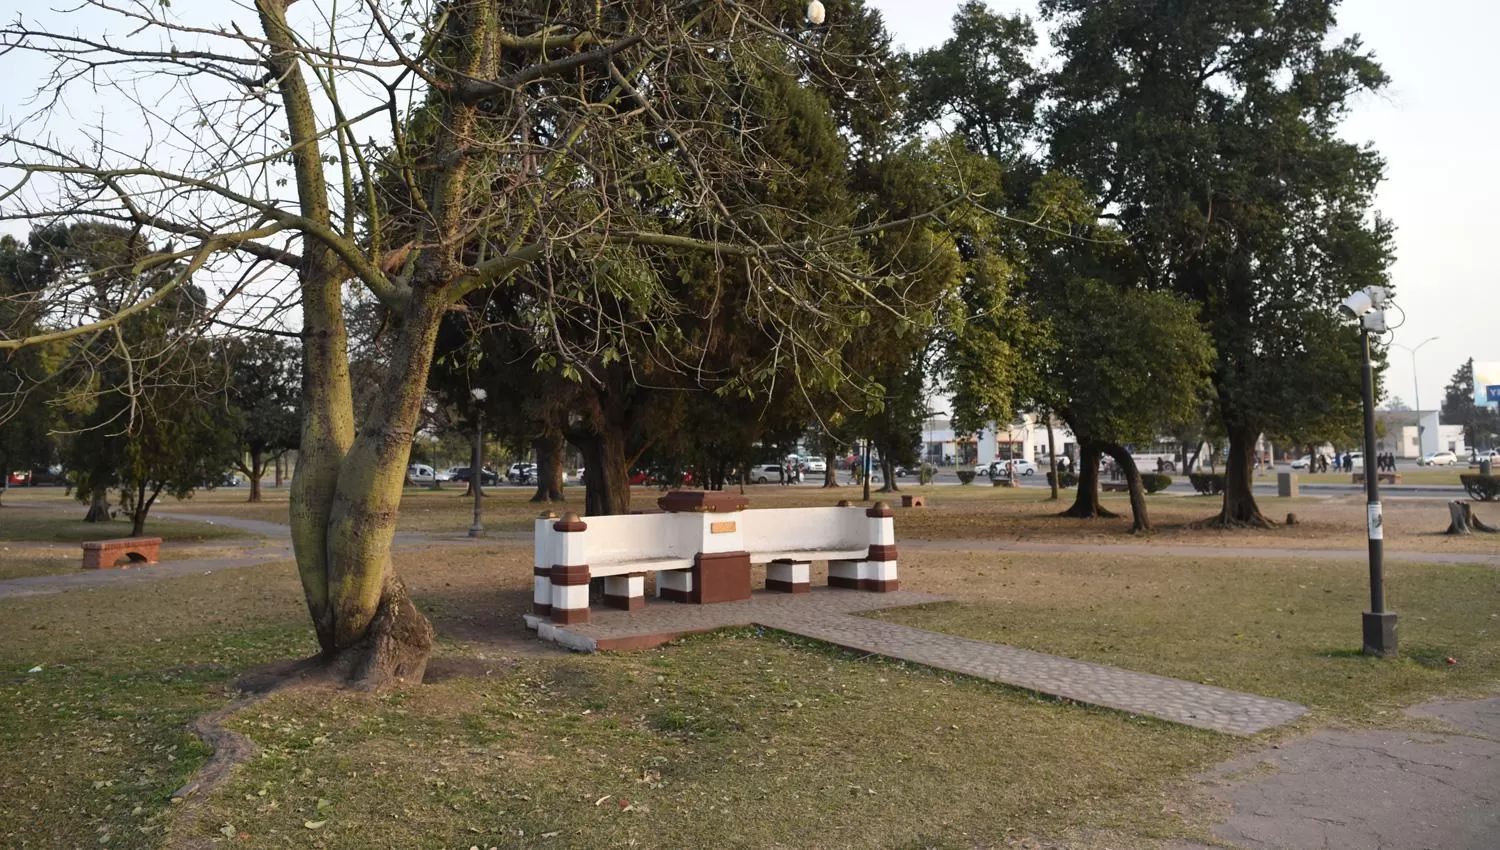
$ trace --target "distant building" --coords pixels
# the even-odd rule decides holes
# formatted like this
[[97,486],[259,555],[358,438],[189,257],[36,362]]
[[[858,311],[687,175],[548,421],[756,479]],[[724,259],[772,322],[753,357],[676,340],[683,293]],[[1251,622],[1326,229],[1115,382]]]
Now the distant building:
[[1462,425],[1442,425],[1437,411],[1403,411],[1377,410],[1375,414],[1377,425],[1377,451],[1394,453],[1397,458],[1413,460],[1438,451],[1451,451],[1463,458],[1470,453],[1465,443]]

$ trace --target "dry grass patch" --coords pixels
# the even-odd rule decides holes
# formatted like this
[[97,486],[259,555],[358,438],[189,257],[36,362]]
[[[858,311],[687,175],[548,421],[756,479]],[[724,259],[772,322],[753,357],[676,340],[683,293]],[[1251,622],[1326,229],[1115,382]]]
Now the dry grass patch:
[[1500,682],[1500,574],[1492,567],[1390,563],[1386,567],[1388,604],[1401,615],[1401,659],[1382,661],[1360,656],[1360,613],[1368,604],[1368,573],[1363,562],[1180,558],[1030,556],[925,551],[907,555],[901,566],[907,586],[960,597],[958,603],[889,610],[873,616],[922,628],[1302,702],[1312,709],[1305,725],[1402,722],[1399,709],[1432,696],[1480,693]]
[[277,695],[238,715],[231,725],[267,750],[214,798],[205,833],[231,827],[255,845],[347,847],[444,845],[595,847],[960,847],[997,845],[1012,835],[1056,834],[1064,824],[1130,836],[1141,843],[1190,831],[1178,817],[1163,812],[1163,796],[1184,776],[1227,755],[1238,743],[1209,733],[1033,698],[975,681],[829,649],[785,636],[742,630],[689,640],[651,653],[547,658],[494,667],[490,677],[456,680],[386,697],[302,692]]

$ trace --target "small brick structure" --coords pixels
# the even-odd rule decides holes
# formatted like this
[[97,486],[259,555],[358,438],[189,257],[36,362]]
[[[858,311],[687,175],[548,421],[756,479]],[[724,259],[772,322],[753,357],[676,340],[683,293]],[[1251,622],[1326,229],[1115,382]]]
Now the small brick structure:
[[920,495],[902,495],[902,506],[906,508],[921,507],[925,507],[925,497]]
[[83,551],[82,569],[112,569],[123,558],[128,558],[128,562],[122,565],[127,567],[137,564],[154,564],[159,562],[159,549],[163,539],[157,537],[139,537],[85,542],[81,543]]

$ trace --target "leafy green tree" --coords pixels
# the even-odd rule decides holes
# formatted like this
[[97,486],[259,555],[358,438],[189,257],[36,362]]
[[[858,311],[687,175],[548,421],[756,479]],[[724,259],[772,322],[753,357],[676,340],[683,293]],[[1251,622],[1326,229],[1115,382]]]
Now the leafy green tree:
[[1444,422],[1463,426],[1464,440],[1471,450],[1492,447],[1500,438],[1500,409],[1477,405],[1474,401],[1475,395],[1474,362],[1472,357],[1457,369],[1445,388],[1444,400],[1441,406],[1441,417]]
[[1210,3],[1140,3],[1133,0],[1042,0],[1042,12],[1052,22],[1062,65],[1051,80],[1048,115],[1049,151],[1055,165],[1082,182],[1103,218],[1114,221],[1140,259],[1139,287],[1179,293],[1193,301],[1214,344],[1215,417],[1229,441],[1221,525],[1271,524],[1257,509],[1252,490],[1253,446],[1261,433],[1335,424],[1357,414],[1360,341],[1338,318],[1337,303],[1352,291],[1387,281],[1392,227],[1371,210],[1384,165],[1375,150],[1343,140],[1338,129],[1353,96],[1382,89],[1387,78],[1357,38],[1333,39],[1337,0],[1286,4],[1263,0]]
[[[22,349],[7,359],[0,371],[0,497],[7,485],[10,471],[50,465],[54,461],[55,449],[50,433],[53,416],[50,406],[54,389],[49,379],[56,366],[57,353],[44,347]],[[43,286],[37,277],[40,271],[37,255],[11,236],[0,236],[0,327],[16,335],[28,335],[37,331],[36,313],[31,296]]]
[[222,344],[220,356],[229,370],[227,392],[229,407],[235,418],[241,454],[234,464],[249,480],[249,502],[261,502],[261,481],[267,466],[296,446],[300,427],[299,400],[300,378],[298,345],[263,333],[244,338],[231,338]]

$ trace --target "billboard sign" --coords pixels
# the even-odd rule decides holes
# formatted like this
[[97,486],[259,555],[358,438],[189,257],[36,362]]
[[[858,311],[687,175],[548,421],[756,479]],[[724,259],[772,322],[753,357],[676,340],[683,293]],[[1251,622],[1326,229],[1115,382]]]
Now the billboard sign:
[[1477,406],[1500,403],[1500,362],[1495,361],[1483,362],[1475,361],[1473,365],[1474,389],[1474,401]]

